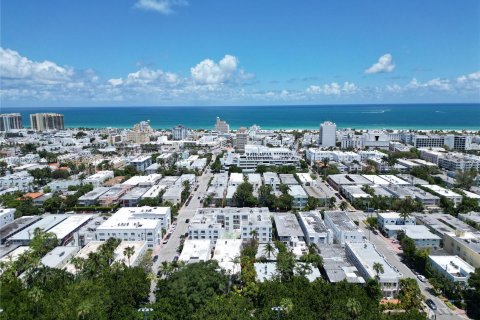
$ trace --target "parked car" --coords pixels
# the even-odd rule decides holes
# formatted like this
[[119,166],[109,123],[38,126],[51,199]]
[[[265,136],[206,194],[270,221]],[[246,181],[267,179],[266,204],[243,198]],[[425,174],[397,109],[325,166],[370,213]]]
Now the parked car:
[[185,222],[188,223],[190,222],[190,219],[186,219]]
[[422,282],[426,282],[427,278],[422,275],[418,275],[417,278]]
[[166,244],[168,243],[168,239],[166,239],[161,243]]
[[158,259],[158,255],[155,255],[153,258],[153,262],[156,262]]
[[373,234],[378,235],[378,231],[374,229],[372,232]]
[[436,304],[432,301],[434,300],[428,299],[427,298],[426,303],[432,310],[436,310],[437,308]]
[[179,257],[180,256],[175,256],[173,259],[173,261],[174,263],[178,261]]

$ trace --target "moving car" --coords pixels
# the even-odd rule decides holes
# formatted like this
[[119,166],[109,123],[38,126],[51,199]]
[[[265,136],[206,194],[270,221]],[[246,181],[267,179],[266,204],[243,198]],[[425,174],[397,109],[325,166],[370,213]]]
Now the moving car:
[[155,255],[153,258],[153,262],[156,262],[158,259],[158,255]]
[[417,278],[422,282],[426,282],[427,279],[422,275],[418,275]]
[[433,310],[436,310],[437,308],[436,304],[432,301],[434,300],[428,299],[425,301],[428,306]]

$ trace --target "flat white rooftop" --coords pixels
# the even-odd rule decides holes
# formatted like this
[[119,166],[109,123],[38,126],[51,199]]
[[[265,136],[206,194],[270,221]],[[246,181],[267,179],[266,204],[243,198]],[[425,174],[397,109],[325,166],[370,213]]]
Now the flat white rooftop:
[[461,198],[462,196],[450,190],[449,190],[437,185],[427,185],[423,186],[441,195],[442,196],[449,198]]
[[57,240],[62,240],[66,237],[84,224],[93,217],[93,215],[83,214],[77,214],[75,215],[71,215],[51,229],[47,231],[53,233],[57,236]]
[[383,265],[384,272],[380,274],[380,279],[393,279],[397,280],[403,276],[399,271],[395,270],[385,258],[384,256],[379,253],[374,245],[367,241],[355,243],[351,242],[347,242],[346,244],[351,250],[355,255],[358,261],[362,264],[365,271],[369,274],[370,278],[375,278],[376,274],[373,268],[374,263],[379,263]]
[[188,263],[192,263],[202,261],[207,261],[211,259],[211,250],[212,248],[210,239],[188,239],[185,240],[182,252],[180,255],[179,260]]
[[234,259],[240,256],[242,244],[242,239],[218,239],[215,245],[215,249],[213,259],[217,261],[220,267],[230,273],[234,274],[240,272],[240,260],[238,263],[234,263]]
[[41,264],[48,267],[53,268],[58,268],[62,266],[69,258],[77,253],[81,248],[77,246],[58,246],[51,251],[46,254],[41,260]]
[[160,219],[169,218],[171,213],[170,207],[153,207],[145,206],[143,207],[125,207],[121,208],[100,226],[96,229],[98,230],[135,229],[155,229]]
[[429,258],[448,273],[456,277],[462,276],[462,274],[469,274],[475,272],[475,268],[466,262],[458,256],[434,256],[430,255]]

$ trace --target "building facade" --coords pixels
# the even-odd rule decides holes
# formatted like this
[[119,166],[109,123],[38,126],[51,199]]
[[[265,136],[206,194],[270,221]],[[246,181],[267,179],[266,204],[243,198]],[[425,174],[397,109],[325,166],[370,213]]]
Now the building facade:
[[31,128],[36,131],[55,130],[64,130],[64,115],[55,113],[37,113],[35,114],[30,114],[30,118]]
[[22,122],[22,118],[20,113],[12,113],[8,114],[0,114],[0,131],[8,131],[18,129],[22,129],[23,127]]

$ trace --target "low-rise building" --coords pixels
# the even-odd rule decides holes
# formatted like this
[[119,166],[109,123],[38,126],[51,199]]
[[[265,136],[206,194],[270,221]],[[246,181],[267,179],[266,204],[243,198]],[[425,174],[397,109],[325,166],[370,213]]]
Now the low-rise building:
[[456,207],[462,200],[462,195],[460,195],[450,190],[449,190],[437,185],[425,185],[424,187],[432,191],[437,194],[446,198],[452,201]]
[[300,182],[304,187],[309,186],[315,186],[317,185],[317,181],[314,179],[312,177],[310,173],[297,173],[298,179],[299,177]]
[[[377,251],[376,247],[371,243],[367,241],[362,242],[346,242],[346,254],[349,259],[356,267],[365,280],[374,279],[378,279],[384,298],[395,297],[399,290],[399,282],[403,275],[393,266],[389,263],[381,253]],[[376,272],[374,267],[377,263],[382,265],[383,271],[378,273]]]
[[62,269],[66,265],[68,261],[78,253],[81,247],[76,246],[72,246],[60,246],[56,247],[45,255],[41,260],[40,263],[44,266],[51,268]]
[[363,242],[365,236],[363,231],[349,218],[346,212],[340,211],[326,211],[324,214],[325,223],[328,228],[332,230],[334,239],[334,243],[340,244],[344,246],[346,242]]
[[385,234],[390,237],[397,237],[399,231],[402,231],[409,238],[413,240],[417,248],[440,248],[441,238],[431,232],[430,232],[428,228],[422,225],[386,225],[384,229]]
[[14,217],[15,215],[16,209],[12,208],[0,208],[0,228],[14,221]]
[[332,231],[327,228],[321,216],[320,212],[316,211],[311,211],[307,212],[299,212],[299,219],[298,219],[300,226],[302,229],[305,237],[305,241],[309,244],[321,245],[324,244],[333,244],[333,236]]
[[92,184],[94,187],[98,187],[102,186],[104,182],[114,177],[114,172],[109,170],[104,170],[106,171],[100,171],[88,177],[84,180],[84,183]]
[[108,187],[98,187],[78,198],[78,201],[77,201],[80,206],[91,206],[95,205],[98,201],[100,196],[101,196],[111,189]]
[[272,187],[273,191],[279,191],[279,187],[281,183],[278,174],[271,172],[265,172],[263,175],[263,180],[265,185],[269,185]]
[[295,208],[299,209],[304,208],[307,204],[308,196],[304,189],[301,186],[297,184],[295,185],[289,185],[288,194],[293,197],[292,207]]
[[173,185],[173,186],[167,188],[165,192],[162,197],[164,201],[168,201],[172,203],[172,204],[176,204],[181,203],[181,200],[182,186],[177,185]]
[[119,200],[121,206],[126,207],[133,207],[137,206],[138,203],[142,197],[149,189],[148,187],[135,187],[123,195]]
[[167,230],[171,222],[171,211],[170,207],[151,207],[145,206],[143,207],[125,207],[121,208],[107,220],[97,228],[96,233],[97,240],[104,241],[111,237],[127,241],[146,241],[149,248],[161,243],[163,230]]
[[475,268],[457,256],[436,256],[430,255],[429,260],[432,268],[441,274],[447,279],[452,282],[458,282],[462,284],[467,284],[471,274],[475,272]]
[[236,261],[236,257],[240,257],[243,240],[239,239],[217,239],[215,246],[215,250],[212,259],[218,261],[219,266],[229,274],[238,274],[241,270],[241,266],[240,261]]
[[255,237],[260,243],[266,243],[272,241],[272,229],[271,214],[267,208],[236,208],[227,207],[223,208],[205,208],[199,209],[191,220],[188,229],[189,235],[189,239],[209,239],[212,241],[223,237],[230,238],[251,239]]
[[396,212],[383,212],[377,214],[378,224],[379,228],[384,231],[386,227],[394,225],[414,225],[416,224],[416,220],[415,216],[411,215],[407,216],[401,216],[401,214]]
[[146,169],[152,164],[152,160],[151,156],[147,155],[146,155],[135,158],[128,163],[136,168],[135,169],[139,172],[145,172]]
[[207,261],[211,259],[212,253],[211,254],[212,248],[212,243],[210,240],[194,239],[187,239],[184,243],[183,248],[178,260],[187,263],[194,263],[202,261]]
[[305,236],[301,227],[295,215],[291,213],[278,213],[274,215],[274,220],[278,239],[286,245],[294,248],[299,241],[305,242]]

